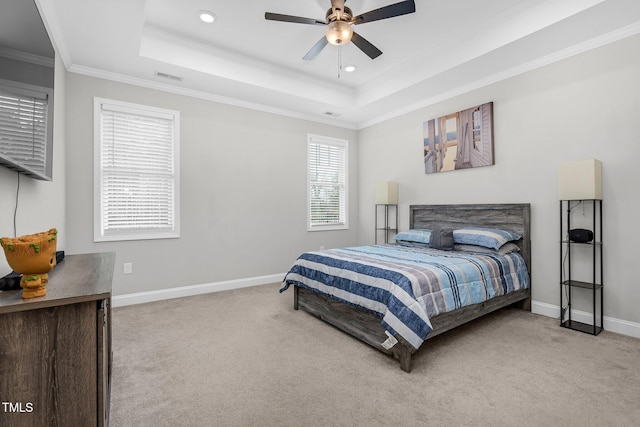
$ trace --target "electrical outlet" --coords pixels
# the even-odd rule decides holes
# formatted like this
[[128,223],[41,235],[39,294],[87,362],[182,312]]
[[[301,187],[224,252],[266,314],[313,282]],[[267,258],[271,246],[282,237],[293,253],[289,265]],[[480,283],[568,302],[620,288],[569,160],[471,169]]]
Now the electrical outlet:
[[132,274],[132,263],[124,263],[124,267],[123,272],[125,274]]

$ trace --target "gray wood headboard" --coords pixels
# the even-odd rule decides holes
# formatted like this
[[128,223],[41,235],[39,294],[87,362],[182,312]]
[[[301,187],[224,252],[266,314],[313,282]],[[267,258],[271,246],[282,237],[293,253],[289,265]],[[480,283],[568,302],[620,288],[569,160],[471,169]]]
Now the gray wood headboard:
[[525,203],[521,204],[469,204],[447,205],[410,205],[410,229],[429,229],[434,227],[449,228],[459,228],[467,226],[498,228],[516,232],[523,236],[521,240],[517,242],[521,249],[521,253],[526,263],[529,273],[531,272],[530,211],[530,204]]

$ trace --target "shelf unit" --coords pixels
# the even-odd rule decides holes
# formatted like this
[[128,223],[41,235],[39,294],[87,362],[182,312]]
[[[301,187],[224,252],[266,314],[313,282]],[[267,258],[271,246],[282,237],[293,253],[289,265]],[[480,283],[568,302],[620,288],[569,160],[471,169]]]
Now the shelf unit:
[[[592,199],[588,200],[560,200],[560,305],[561,311],[560,326],[594,335],[598,335],[603,329],[603,266],[602,217],[602,200]],[[592,212],[593,240],[587,243],[576,242],[569,240],[568,235],[571,228],[571,212],[581,204],[591,204]],[[574,320],[572,304],[573,291],[591,291],[593,320],[591,324]],[[576,254],[578,248],[587,249],[591,256],[591,280],[587,281],[574,279],[575,268],[571,265],[574,256],[586,256],[581,249],[582,254]],[[572,255],[572,247],[575,251]],[[564,303],[566,299],[566,308]]]
[[[379,234],[384,234],[384,243],[389,243],[389,236],[397,234],[398,230],[398,204],[375,204],[375,244],[378,244]],[[380,209],[384,211],[382,217],[384,220],[383,226],[380,223],[379,214]],[[390,224],[390,213],[395,216],[395,221]],[[383,206],[383,210],[379,208]]]

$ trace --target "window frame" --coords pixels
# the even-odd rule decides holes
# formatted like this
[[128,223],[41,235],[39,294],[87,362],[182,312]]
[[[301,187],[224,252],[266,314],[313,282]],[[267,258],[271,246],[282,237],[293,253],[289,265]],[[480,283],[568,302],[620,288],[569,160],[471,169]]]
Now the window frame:
[[[349,147],[349,140],[311,134],[307,134],[307,231],[317,231],[344,230],[349,228]],[[342,186],[342,196],[344,201],[340,215],[345,219],[339,223],[321,224],[316,224],[312,223],[312,217],[311,213],[312,209],[312,199],[311,160],[311,144],[318,144],[327,146],[338,147],[343,150],[344,163],[343,168],[344,182],[339,184]]]
[[[120,241],[162,239],[180,238],[180,115],[179,111],[97,97],[94,97],[94,242]],[[101,137],[103,104],[108,110],[139,115],[149,117],[171,119],[172,125],[173,190],[173,226],[169,231],[160,228],[131,231],[107,231],[103,229],[103,179],[104,174],[101,155],[102,143]]]

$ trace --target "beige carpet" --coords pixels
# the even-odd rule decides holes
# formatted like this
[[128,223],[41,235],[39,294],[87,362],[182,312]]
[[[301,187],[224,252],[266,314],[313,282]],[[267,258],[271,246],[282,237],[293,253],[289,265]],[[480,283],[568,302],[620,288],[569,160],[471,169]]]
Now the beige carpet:
[[640,340],[604,331],[597,337],[560,328],[556,320],[508,308],[428,341],[415,356],[412,373],[401,372],[398,362],[303,312],[292,310],[292,289],[280,295],[276,284],[113,309],[113,341],[114,361],[112,383],[111,426],[412,426],[638,426],[640,418]]

